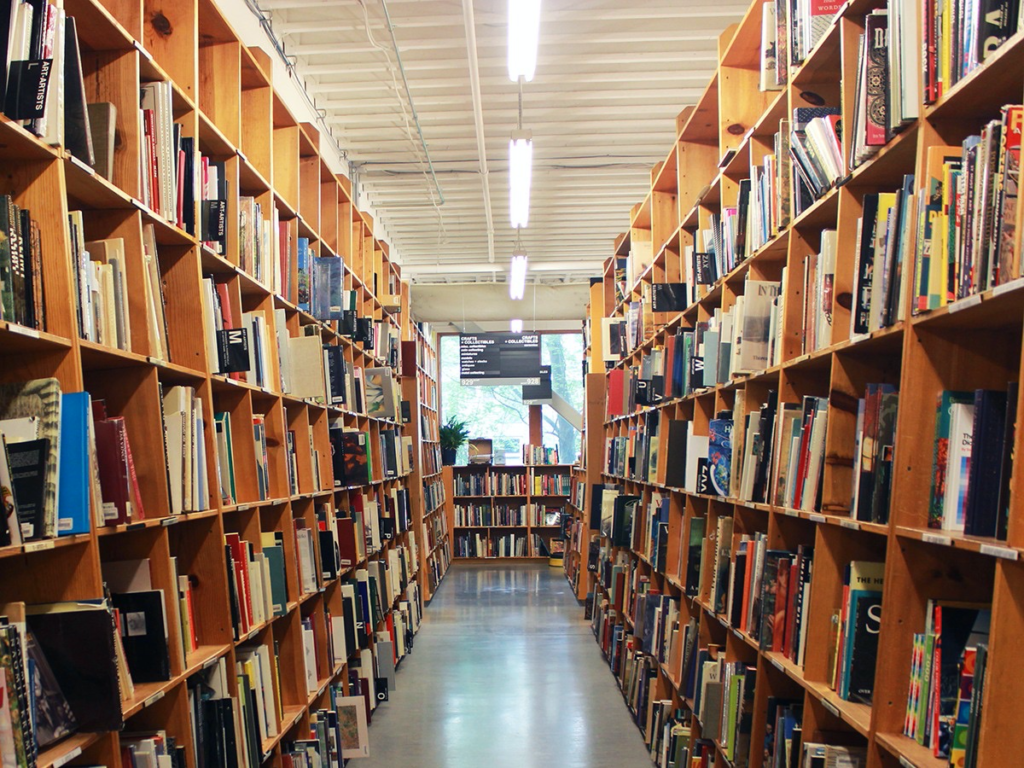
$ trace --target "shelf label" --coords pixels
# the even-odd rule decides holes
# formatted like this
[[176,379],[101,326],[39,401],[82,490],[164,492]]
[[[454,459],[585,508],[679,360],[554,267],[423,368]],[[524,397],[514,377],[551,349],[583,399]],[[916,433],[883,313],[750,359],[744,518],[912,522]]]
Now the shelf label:
[[204,662],[202,668],[205,670],[210,668],[219,662],[220,656],[218,655],[211,658]]
[[808,518],[810,521],[817,523],[822,524],[826,523],[826,519],[824,515],[816,513],[811,513]]
[[28,543],[23,546],[23,553],[29,553],[53,549],[55,548],[55,539],[48,539],[40,541]]
[[136,40],[133,40],[133,45],[135,48],[147,61],[152,62],[153,58],[151,54],[143,47],[141,43]]
[[860,530],[860,525],[858,521],[852,520],[840,520],[840,527],[847,528],[853,530]]
[[976,306],[982,303],[982,294],[975,294],[949,304],[948,313],[951,314]]
[[776,657],[771,657],[771,662],[779,671],[784,673],[786,672],[785,668],[781,662]]
[[146,523],[143,521],[138,521],[140,522],[130,523],[125,526],[125,530],[130,531],[142,529],[146,527]]
[[987,544],[983,544],[980,549],[981,553],[1003,559],[1014,561],[1018,560],[1019,553],[1017,550],[1002,546]]
[[152,705],[161,700],[165,695],[165,691],[160,691],[147,698],[143,704],[143,708],[147,708]]
[[1024,288],[1024,277],[1020,277],[1002,284],[992,289],[992,296],[995,297],[1003,294],[1009,292]]
[[87,165],[82,161],[74,155],[68,154],[67,156],[73,165],[74,165],[90,175],[95,175],[95,170],[91,167]]
[[161,519],[161,525],[166,528],[176,524],[180,521],[181,518],[177,516],[172,516]]
[[800,516],[798,511],[793,509],[786,508],[783,511],[786,516],[793,517],[798,517]]
[[912,762],[904,756],[899,756],[899,762],[902,768],[917,768],[917,766]]
[[932,544],[942,546],[951,546],[952,542],[950,537],[945,535],[929,533],[922,534],[922,541]]
[[56,759],[52,763],[52,768],[60,768],[78,757],[82,754],[82,747],[76,747],[66,754]]
[[8,324],[7,327],[9,331],[31,338],[36,339],[40,339],[40,334],[38,330],[15,324]]
[[837,718],[841,718],[838,708],[828,700],[823,698],[821,701],[823,707],[832,715]]

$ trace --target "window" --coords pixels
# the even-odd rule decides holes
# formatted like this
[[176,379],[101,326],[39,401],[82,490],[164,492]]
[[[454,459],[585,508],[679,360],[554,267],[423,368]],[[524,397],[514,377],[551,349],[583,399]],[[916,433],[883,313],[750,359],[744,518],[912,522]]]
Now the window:
[[[523,404],[521,386],[461,386],[459,378],[459,336],[452,335],[440,337],[440,367],[442,406],[442,421],[453,413],[468,423],[471,438],[488,438],[492,440],[495,454],[503,454],[508,464],[521,463],[523,445],[529,442],[529,408]],[[582,371],[583,338],[581,333],[551,333],[541,335],[542,363],[552,367],[552,390],[566,400],[572,408],[582,412],[584,400]],[[561,463],[572,463],[580,453],[580,433],[548,405],[542,406],[544,446],[558,448]],[[468,461],[468,449],[463,445],[458,454],[458,464]]]

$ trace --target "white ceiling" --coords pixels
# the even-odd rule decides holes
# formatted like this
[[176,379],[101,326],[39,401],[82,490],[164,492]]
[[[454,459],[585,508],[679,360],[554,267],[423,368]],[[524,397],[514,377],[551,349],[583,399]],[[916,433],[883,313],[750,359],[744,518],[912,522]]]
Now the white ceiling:
[[[414,105],[445,203],[441,205],[430,179],[388,29],[383,0],[263,0],[278,34],[342,147],[346,149],[365,197],[385,226],[406,274],[415,283],[505,281],[516,235],[508,223],[508,142],[518,114],[517,86],[506,77],[506,0],[385,0]],[[524,89],[524,126],[534,133],[534,171],[530,223],[522,238],[530,257],[530,280],[578,283],[598,273],[616,235],[627,228],[629,211],[649,190],[651,166],[666,157],[674,137],[674,119],[683,106],[694,103],[715,69],[718,34],[743,14],[748,3],[675,0],[543,0],[537,75]],[[470,4],[475,34],[488,174],[484,176],[478,149],[464,2]],[[486,177],[493,217],[494,262],[490,262],[484,187]]]

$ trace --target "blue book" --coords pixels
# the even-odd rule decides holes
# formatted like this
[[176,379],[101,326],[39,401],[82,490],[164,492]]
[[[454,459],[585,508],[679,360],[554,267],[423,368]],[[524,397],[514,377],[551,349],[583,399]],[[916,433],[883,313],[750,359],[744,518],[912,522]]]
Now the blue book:
[[709,474],[714,495],[725,497],[730,495],[732,440],[733,420],[728,418],[710,419],[709,428],[709,437],[708,458]]
[[297,241],[297,248],[298,294],[297,303],[299,310],[309,312],[311,288],[310,281],[310,261],[309,238],[299,237]]
[[90,529],[91,506],[90,501],[89,421],[92,400],[87,392],[61,393],[60,449],[58,467],[58,480],[57,531],[60,536],[88,533]]

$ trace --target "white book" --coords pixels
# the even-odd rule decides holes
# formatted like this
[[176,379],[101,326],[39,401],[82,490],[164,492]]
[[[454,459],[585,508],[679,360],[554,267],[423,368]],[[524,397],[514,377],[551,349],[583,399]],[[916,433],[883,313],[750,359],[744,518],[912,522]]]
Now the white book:
[[316,663],[314,634],[313,630],[302,627],[302,633],[304,656],[304,667],[306,679],[306,686],[309,693],[317,692],[318,686],[318,681]]
[[949,441],[947,459],[945,496],[943,502],[943,529],[963,533],[965,526],[964,516],[972,450],[974,411],[974,403],[955,403],[951,405]]
[[821,235],[821,249],[817,271],[818,279],[820,286],[820,306],[816,321],[815,336],[816,348],[820,349],[832,345],[832,332],[835,289],[835,276],[836,254],[838,243],[838,234],[836,230],[822,230]]
[[811,432],[808,442],[808,456],[806,473],[801,498],[801,509],[808,511],[813,511],[821,478],[824,453],[827,423],[827,403],[819,402],[814,415],[811,427]]

